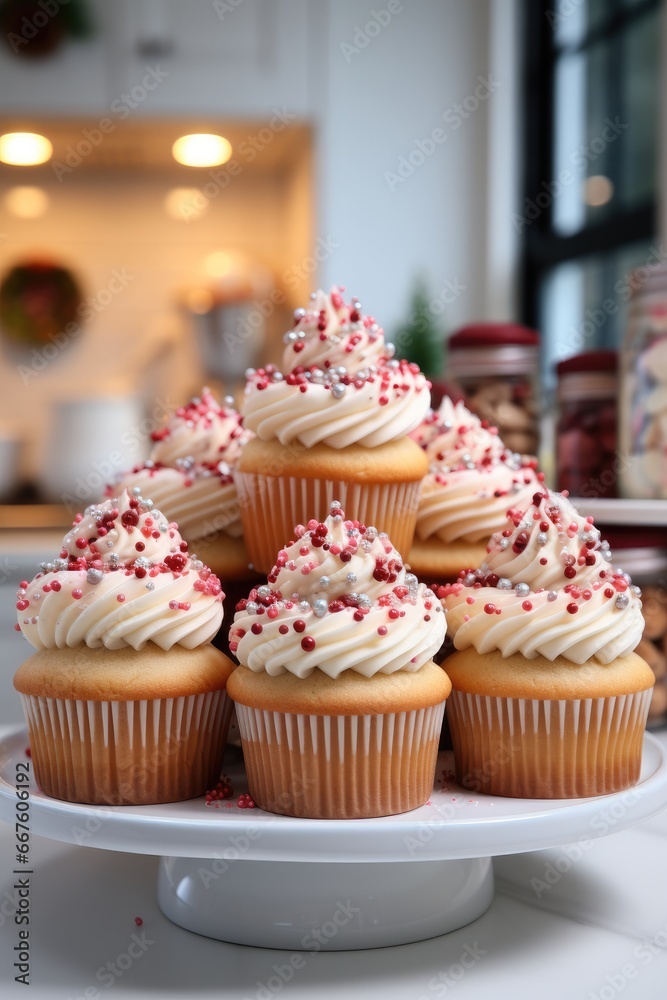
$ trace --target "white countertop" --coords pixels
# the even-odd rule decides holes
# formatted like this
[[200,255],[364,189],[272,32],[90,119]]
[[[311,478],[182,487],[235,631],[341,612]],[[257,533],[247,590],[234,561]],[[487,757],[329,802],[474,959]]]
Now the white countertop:
[[[67,845],[32,837],[31,990],[14,982],[12,947],[18,942],[12,902],[14,830],[0,822],[0,990],[4,1000],[30,996],[43,1000],[98,999],[111,989],[129,1000],[203,998],[307,1000],[371,1000],[432,1000],[445,996],[465,1000],[493,998],[519,1000],[611,1000],[622,993],[624,1000],[663,1000],[667,994],[667,811],[631,830],[597,840],[572,863],[563,848],[496,859],[496,895],[489,911],[475,922],[448,935],[417,944],[365,952],[305,953],[303,966],[279,979],[279,971],[289,969],[290,953],[225,944],[194,935],[169,922],[159,911],[154,894],[158,859]],[[120,977],[95,978],[97,971],[126,953],[134,933],[145,947]],[[133,921],[136,915],[144,921],[139,929]],[[667,731],[657,735],[667,746]]]

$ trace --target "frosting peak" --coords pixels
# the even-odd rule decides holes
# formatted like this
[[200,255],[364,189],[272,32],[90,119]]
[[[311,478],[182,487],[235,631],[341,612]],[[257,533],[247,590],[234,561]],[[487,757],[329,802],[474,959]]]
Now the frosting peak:
[[564,494],[538,489],[527,507],[509,509],[507,527],[490,538],[487,560],[477,571],[463,573],[457,583],[440,588],[439,593],[447,609],[449,626],[457,650],[472,646],[481,653],[498,648],[506,657],[518,652],[529,658],[540,654],[553,661],[558,655],[580,664],[594,658],[605,664],[632,651],[642,636],[641,594],[628,575],[613,568],[609,548],[590,517],[581,517]]
[[209,642],[221,624],[223,594],[218,578],[200,561],[190,555],[174,521],[169,523],[150,501],[126,491],[118,499],[111,498],[77,515],[56,559],[42,564],[33,582],[22,581],[17,596],[18,627],[36,649],[85,646],[117,649],[128,645],[140,650],[150,640],[166,650],[177,643],[189,649]]
[[245,667],[277,676],[287,671],[306,678],[316,667],[335,678],[348,668],[366,676],[400,670],[416,671],[436,653],[445,635],[444,614],[435,595],[406,571],[401,558],[385,533],[346,518],[339,504],[334,503],[325,522],[310,521],[295,528],[295,540],[281,550],[265,585],[252,590],[247,601],[240,601],[230,633],[230,648]]
[[430,398],[430,384],[416,364],[394,358],[394,345],[385,344],[383,331],[372,317],[362,315],[358,300],[346,305],[339,289],[335,287],[328,296],[322,291],[315,293],[313,308],[296,310],[294,328],[286,334],[282,373],[273,365],[248,371],[243,411],[246,425],[264,441],[276,439],[285,446],[296,440],[309,447],[322,443],[337,450],[355,444],[373,448],[407,435],[420,423],[428,409]]
[[220,406],[206,386],[199,397],[194,397],[188,404],[177,408],[163,427],[152,432],[151,437],[154,443],[150,456],[151,462],[166,465],[178,465],[184,468],[191,467],[195,464],[207,464],[215,467],[222,461],[232,466],[239,458],[242,446],[251,435],[243,429],[240,415],[233,407],[231,397],[229,401],[230,405]]

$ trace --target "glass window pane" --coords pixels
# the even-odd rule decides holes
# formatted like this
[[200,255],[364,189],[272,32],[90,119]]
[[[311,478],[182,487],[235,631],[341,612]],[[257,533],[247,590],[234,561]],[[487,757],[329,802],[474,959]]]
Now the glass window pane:
[[619,349],[624,334],[631,291],[631,274],[635,268],[665,259],[659,243],[642,241],[607,253],[594,255],[558,265],[545,275],[540,292],[540,327],[542,334],[542,375],[544,386],[551,390],[555,384],[555,364],[564,358],[587,351],[604,348]]
[[652,197],[655,193],[658,125],[660,20],[658,10],[654,10],[627,27],[621,39],[621,58],[623,93],[623,115],[628,127],[619,146],[622,155],[620,196],[625,206],[629,207]]
[[614,10],[608,0],[573,0],[569,3],[555,3],[547,16],[553,28],[555,44],[559,47],[567,47],[580,45],[589,33],[602,27]]
[[598,222],[613,211],[615,206],[614,192],[615,164],[618,158],[617,144],[624,142],[626,130],[613,126],[614,117],[619,111],[612,106],[612,95],[606,83],[611,75],[613,63],[613,43],[604,40],[581,52],[563,55],[557,60],[555,73],[554,160],[554,181],[559,183],[558,193],[553,202],[553,228],[560,235],[571,235],[592,222]]

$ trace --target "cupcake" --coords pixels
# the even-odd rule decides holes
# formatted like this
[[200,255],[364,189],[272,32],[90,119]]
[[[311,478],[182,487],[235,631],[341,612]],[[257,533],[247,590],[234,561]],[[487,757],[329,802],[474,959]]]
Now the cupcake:
[[385,533],[346,518],[336,501],[325,521],[310,520],[294,529],[294,540],[281,550],[264,586],[251,590],[248,600],[240,602],[230,633],[230,648],[241,663],[229,680],[229,693],[236,703],[250,792],[258,805],[272,812],[311,818],[359,818],[406,812],[423,804],[432,792],[439,734],[450,681],[431,658],[441,644],[445,629],[444,613],[435,595],[406,571],[401,558]]
[[536,459],[512,453],[503,443],[497,429],[472,414],[461,402],[454,403],[445,396],[439,409],[430,413],[411,436],[423,448],[429,463],[429,471],[422,484],[414,540],[407,560],[413,572],[423,580],[456,580],[461,569],[478,567],[485,558],[487,542],[493,533],[503,527],[508,506],[528,503],[544,476],[536,471]]
[[413,536],[421,481],[428,469],[427,457],[408,435],[421,421],[429,408],[430,384],[415,364],[393,359],[394,347],[385,343],[383,331],[371,316],[363,316],[357,299],[346,305],[338,288],[328,295],[319,290],[309,310],[296,310],[294,327],[285,337],[282,373],[272,366],[249,371],[243,408],[244,424],[257,435],[243,450],[236,474],[244,533],[253,567],[268,573],[278,549],[289,536],[295,523],[305,522],[308,517],[324,518],[334,497],[340,499],[350,516],[387,532],[402,555],[407,555]]
[[178,523],[182,532],[203,560],[226,581],[247,578],[249,561],[243,540],[238,500],[233,474],[243,446],[253,434],[243,429],[241,417],[233,406],[233,397],[226,397],[224,406],[219,405],[207,387],[200,395],[175,411],[165,425],[152,433],[153,446],[148,461],[122,476],[106,490],[108,496],[115,496],[124,489],[138,488],[142,495],[150,496],[167,518]]
[[446,662],[453,689],[448,714],[459,782],[475,790],[517,797],[557,798],[602,795],[632,786],[639,778],[644,731],[654,680],[651,668],[634,651],[643,633],[640,593],[625,573],[612,567],[610,551],[590,517],[580,517],[564,494],[538,490],[529,505],[509,510],[506,529],[493,535],[484,565],[438,591],[447,610],[448,629],[457,650]]
[[209,643],[222,621],[222,592],[219,580],[203,563],[191,557],[175,523],[170,523],[151,503],[126,493],[78,513],[55,561],[43,564],[32,582],[22,581],[18,594],[16,627],[37,650],[19,669],[14,678],[26,714],[36,781],[43,792],[58,799],[99,804],[145,804],[185,799],[202,794],[219,775],[230,702],[226,698],[226,682],[233,668],[232,662]]

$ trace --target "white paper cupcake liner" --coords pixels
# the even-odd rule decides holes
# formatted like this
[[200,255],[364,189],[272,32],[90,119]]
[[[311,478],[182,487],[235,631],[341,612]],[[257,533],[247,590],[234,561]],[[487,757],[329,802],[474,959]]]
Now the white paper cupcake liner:
[[224,689],[201,694],[171,698],[122,702],[110,701],[71,700],[21,695],[28,726],[31,750],[37,784],[47,794],[64,800],[113,805],[176,801],[200,795],[216,781],[219,774],[232,704]]
[[340,501],[347,517],[387,532],[397,550],[407,559],[414,534],[421,485],[420,481],[395,483],[351,483],[340,480],[308,479],[288,476],[274,477],[251,473],[236,472],[235,476],[247,549],[253,566],[263,572],[268,572],[274,564],[277,552],[292,537],[295,524],[304,524],[313,517],[322,520],[328,517],[332,500]]
[[548,700],[493,697],[454,691],[450,694],[448,716],[455,757],[457,781],[473,791],[516,797],[547,798],[579,797],[612,793],[635,784],[639,777],[644,731],[652,692],[650,690],[607,698]]
[[408,712],[357,716],[319,716],[269,711],[236,704],[250,791],[257,804],[271,812],[309,818],[350,818],[388,815],[407,811],[423,804],[432,792],[439,736],[445,707],[443,703]]

